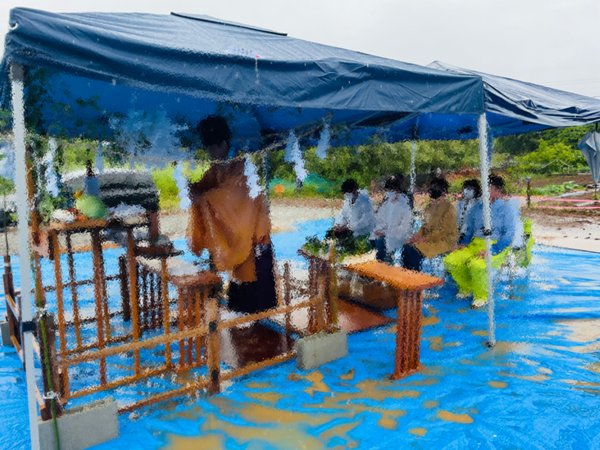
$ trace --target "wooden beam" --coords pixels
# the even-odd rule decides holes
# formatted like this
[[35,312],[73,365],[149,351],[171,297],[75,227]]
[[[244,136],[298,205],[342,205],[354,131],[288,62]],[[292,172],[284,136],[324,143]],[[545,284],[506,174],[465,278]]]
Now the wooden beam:
[[137,352],[142,349],[152,348],[158,345],[175,342],[181,339],[186,339],[190,337],[197,337],[207,334],[208,327],[202,325],[202,327],[177,333],[170,334],[135,342],[130,343],[117,347],[106,348],[93,352],[76,356],[62,360],[58,362],[59,367],[66,367],[81,363],[116,355],[120,353]]
[[128,413],[132,411],[177,397],[191,393],[198,390],[206,388],[209,384],[209,380],[205,378],[193,383],[188,386],[171,391],[166,392],[153,396],[132,404],[119,408],[118,412],[120,415]]

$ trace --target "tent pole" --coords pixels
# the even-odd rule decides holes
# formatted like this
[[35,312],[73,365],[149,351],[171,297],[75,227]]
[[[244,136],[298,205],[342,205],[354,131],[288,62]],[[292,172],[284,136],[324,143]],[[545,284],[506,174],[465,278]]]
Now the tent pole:
[[411,152],[410,175],[410,192],[414,197],[416,182],[416,155],[417,145],[416,140],[413,140],[412,145]]
[[264,155],[263,166],[265,185],[265,197],[268,203],[269,199],[269,191],[270,173],[269,152],[265,152]]
[[413,139],[411,151],[410,174],[410,192],[414,199],[416,184],[416,159],[417,143],[419,132],[419,116],[417,116],[415,123],[412,130],[412,137]]
[[[15,165],[15,180],[17,199],[18,237],[20,265],[22,317],[21,326],[32,323],[31,290],[28,215],[28,199],[26,175],[25,126],[24,107],[24,73],[23,66],[13,62],[11,66],[11,76]],[[26,327],[27,331],[23,332],[28,402],[31,445],[32,449],[36,450],[40,449],[37,410],[33,347],[33,332],[30,327]]]
[[488,346],[493,348],[495,341],[494,304],[492,278],[493,280],[492,267],[491,236],[491,209],[490,188],[488,180],[489,176],[489,145],[486,115],[483,112],[478,119],[479,143],[481,182],[482,191],[484,223],[484,231],[486,247],[485,255],[486,263],[487,288],[488,306],[489,337]]

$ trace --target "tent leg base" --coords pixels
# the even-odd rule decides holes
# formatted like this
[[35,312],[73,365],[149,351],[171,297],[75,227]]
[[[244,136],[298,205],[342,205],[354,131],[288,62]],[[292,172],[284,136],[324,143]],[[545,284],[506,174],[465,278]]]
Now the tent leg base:
[[[111,397],[95,402],[69,409],[57,419],[57,423],[61,449],[82,450],[109,441],[118,437],[119,429],[117,417],[118,405]],[[56,450],[53,420],[43,421],[38,419],[40,450]]]

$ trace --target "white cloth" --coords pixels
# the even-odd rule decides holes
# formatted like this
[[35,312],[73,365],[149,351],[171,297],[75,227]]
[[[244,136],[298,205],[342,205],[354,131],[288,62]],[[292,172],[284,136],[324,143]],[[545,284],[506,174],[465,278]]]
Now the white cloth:
[[189,197],[189,193],[187,180],[184,178],[182,170],[181,163],[178,163],[175,168],[173,176],[174,179],[179,192],[180,200],[180,209],[184,210],[190,208],[191,204],[191,201]]
[[520,203],[519,199],[512,199],[508,200],[511,204],[514,211],[514,216],[517,224],[514,237],[510,248],[518,249],[522,248],[525,244],[524,228],[522,218],[520,214]]
[[408,197],[400,193],[392,192],[385,195],[386,197],[376,213],[376,222],[371,239],[376,239],[375,230],[380,232],[385,236],[386,250],[391,253],[401,248],[413,234],[413,216]]
[[262,189],[260,185],[260,181],[258,175],[257,168],[252,161],[251,157],[248,153],[245,159],[244,174],[247,180],[247,185],[249,189],[249,195],[253,200],[257,197],[262,193]]
[[346,194],[341,213],[336,224],[339,226],[346,226],[357,236],[371,234],[375,225],[375,217],[372,203],[366,191],[364,190],[359,190],[356,200],[352,203],[352,194]]

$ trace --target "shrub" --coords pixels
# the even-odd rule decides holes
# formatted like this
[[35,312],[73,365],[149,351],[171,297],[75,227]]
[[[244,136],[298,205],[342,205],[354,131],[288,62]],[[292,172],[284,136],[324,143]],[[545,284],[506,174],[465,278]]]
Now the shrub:
[[585,159],[581,152],[570,147],[563,143],[559,142],[552,144],[540,139],[540,144],[538,150],[521,157],[515,157],[515,165],[511,168],[510,172],[514,174],[531,174],[529,173],[545,174],[562,173],[567,168],[574,170],[586,164]]

